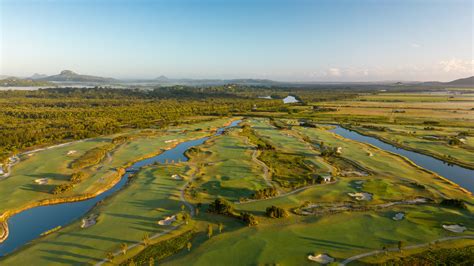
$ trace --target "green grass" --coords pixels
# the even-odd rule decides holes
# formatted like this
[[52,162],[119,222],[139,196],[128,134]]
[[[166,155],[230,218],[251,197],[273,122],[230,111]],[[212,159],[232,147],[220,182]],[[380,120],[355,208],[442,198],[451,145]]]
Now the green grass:
[[[314,161],[315,172],[324,171],[337,173],[336,169],[355,169],[354,165],[342,160],[323,160],[317,147],[313,148],[305,136],[312,142],[323,142],[330,147],[342,147],[342,157],[369,171],[370,175],[361,177],[347,176],[336,176],[336,183],[316,185],[287,196],[242,204],[235,204],[235,210],[249,212],[255,215],[259,221],[259,225],[254,227],[245,226],[241,221],[228,217],[201,212],[191,223],[168,235],[158,238],[157,242],[172,238],[192,228],[196,232],[190,252],[186,249],[158,263],[165,265],[257,265],[265,264],[300,265],[311,264],[307,258],[309,254],[327,253],[339,261],[358,254],[387,247],[396,247],[399,240],[408,245],[423,243],[451,235],[474,235],[473,207],[469,205],[467,210],[459,210],[440,206],[435,203],[420,205],[401,205],[377,211],[355,212],[345,212],[320,216],[301,216],[291,213],[289,218],[272,219],[265,216],[265,209],[273,205],[288,210],[301,206],[306,201],[325,204],[348,202],[368,205],[426,196],[440,201],[439,191],[452,198],[461,198],[472,203],[472,197],[462,193],[449,183],[407,162],[400,157],[365,144],[342,138],[323,128],[305,128],[294,126],[292,130],[280,130],[273,127],[264,119],[250,119],[251,126],[258,134],[284,154],[303,157],[309,163]],[[169,177],[176,173],[189,178],[197,171],[194,186],[197,192],[197,198],[191,198],[192,192],[188,191],[188,201],[205,203],[219,196],[235,201],[257,189],[266,187],[261,167],[252,161],[253,148],[240,133],[240,129],[232,129],[226,134],[211,139],[190,154],[191,158],[189,162],[176,165],[154,166],[144,169],[128,187],[107,200],[92,212],[100,214],[98,224],[87,229],[80,229],[77,222],[45,237],[4,259],[0,263],[20,265],[31,264],[42,265],[96,262],[104,258],[107,252],[118,251],[121,243],[133,243],[141,240],[145,232],[152,234],[164,230],[156,224],[157,220],[180,211],[179,191],[186,181],[175,181]],[[165,147],[164,140],[202,136],[205,132],[189,130],[187,134],[182,134],[182,129],[171,129],[165,134],[160,133],[144,138],[138,138],[127,144],[121,146],[114,152],[111,164],[121,162],[153,152],[158,146]],[[357,202],[346,193],[363,191],[373,193],[374,199],[368,202]],[[461,223],[469,229],[461,234],[451,233],[442,228],[443,224]],[[140,246],[117,258],[116,263],[124,261],[144,249]],[[391,218],[398,212],[405,212],[406,218],[398,222]],[[209,240],[206,234],[208,224],[214,225],[214,234]],[[224,223],[224,232],[218,233],[217,222]],[[356,184],[356,180],[364,180],[362,187]],[[427,189],[416,186],[413,182],[424,185]],[[371,257],[362,261],[372,261]]]
[[[434,190],[442,191],[446,195],[455,198],[463,198],[467,200],[473,200],[465,193],[463,193],[450,183],[418,168],[409,163],[398,156],[366,144],[343,138],[323,128],[297,128],[297,130],[306,135],[316,142],[322,141],[327,145],[334,147],[342,147],[342,152],[341,156],[357,163],[381,177],[388,178],[393,178],[400,181],[413,182],[419,183],[424,185],[433,193],[431,197],[437,197],[438,193]],[[368,152],[372,152],[373,156],[368,156]]]
[[[89,150],[108,142],[116,135],[93,139],[61,147],[40,151],[31,156],[22,156],[22,161],[12,168],[12,175],[7,179],[0,181],[0,199],[2,203],[0,207],[0,213],[13,209],[23,208],[41,200],[77,196],[98,191],[113,180],[116,176],[116,169],[127,165],[141,158],[158,153],[163,149],[172,147],[175,143],[165,143],[166,140],[175,140],[179,142],[193,138],[203,137],[210,134],[207,129],[214,129],[228,122],[229,117],[215,120],[187,125],[188,133],[182,132],[182,128],[171,128],[167,130],[152,130],[153,134],[142,134],[138,131],[128,132],[131,136],[135,136],[132,141],[118,146],[111,154],[111,159],[106,159],[101,163],[86,170],[91,175],[71,191],[57,196],[51,194],[50,190],[56,185],[68,182],[73,170],[69,169],[69,164]],[[34,179],[43,177],[50,178],[51,182],[47,185],[35,185]],[[77,150],[74,155],[66,155],[69,150]],[[202,131],[194,131],[198,128],[206,129]]]
[[[395,248],[399,240],[403,240],[407,245],[427,242],[448,235],[441,227],[442,223],[449,221],[463,222],[472,228],[473,222],[464,214],[446,209],[425,206],[423,207],[406,207],[407,219],[400,221],[392,221],[393,210],[379,213],[372,212],[362,213],[343,213],[324,217],[292,218],[267,224],[262,224],[255,228],[241,227],[214,237],[202,243],[190,252],[183,252],[167,260],[163,265],[211,265],[216,263],[228,265],[269,264],[292,265],[308,265],[312,263],[306,257],[310,254],[327,253],[331,256],[341,260],[354,255],[376,249],[380,249],[384,246]],[[464,234],[471,234],[474,232],[470,231]]]
[[[379,125],[380,126],[385,126],[391,130],[387,131],[377,131],[368,129],[361,126],[353,127],[358,131],[364,134],[367,134],[384,139],[402,146],[406,148],[415,150],[418,152],[436,156],[439,158],[443,158],[448,154],[454,160],[470,166],[474,168],[474,163],[472,159],[474,156],[474,146],[468,138],[466,144],[458,145],[448,145],[448,139],[457,136],[458,133],[468,131],[466,128],[446,127],[448,128],[434,126],[435,130],[423,130],[427,126]],[[431,136],[435,136],[441,139],[425,139]],[[472,130],[470,134],[474,134]]]
[[196,176],[196,201],[209,201],[219,196],[231,201],[237,201],[243,197],[249,197],[257,190],[267,187],[263,175],[263,171],[259,165],[252,161],[252,156],[254,149],[239,133],[242,129],[232,129],[228,133],[212,139],[202,146],[200,146],[200,155],[196,156],[192,156],[190,162],[194,165],[201,165]]
[[[70,145],[48,149],[34,153],[33,156],[21,156],[21,162],[12,167],[12,174],[6,179],[0,181],[0,214],[10,209],[20,208],[41,200],[55,198],[50,192],[55,185],[66,183],[74,171],[68,167],[72,162],[90,150],[110,142],[115,135],[113,135],[74,143]],[[94,166],[86,171],[90,174],[89,178],[74,188],[71,192],[59,195],[62,197],[67,196],[75,196],[96,191],[112,180],[115,170],[143,157],[158,153],[164,148],[171,147],[175,143],[165,143],[166,140],[175,140],[179,142],[191,138],[203,137],[209,135],[209,131],[193,131],[197,128],[214,129],[229,121],[229,119],[218,119],[213,121],[187,125],[188,133],[182,132],[182,128],[171,128],[167,131],[153,130],[154,134],[144,136],[138,131],[127,132],[130,136],[136,136],[133,140],[119,146],[111,152],[111,160],[104,159],[103,163]],[[38,178],[49,178],[51,182],[47,185],[38,185],[33,181]],[[72,150],[78,151],[71,155],[65,155]],[[101,182],[97,181],[102,178]]]
[[150,166],[140,172],[128,186],[94,210],[93,213],[99,214],[98,224],[82,230],[78,221],[49,236],[41,238],[25,248],[20,252],[16,252],[1,262],[7,265],[48,265],[65,263],[70,264],[80,264],[99,261],[106,257],[106,253],[110,251],[118,251],[121,243],[133,244],[141,240],[145,233],[152,235],[170,227],[157,225],[157,221],[165,217],[178,213],[182,204],[180,200],[180,189],[185,181],[176,181],[170,177],[175,173],[183,175],[187,167],[183,165]]
[[[89,150],[102,145],[110,140],[110,138],[97,138],[89,140],[75,143],[65,146],[46,150],[34,153],[32,156],[21,156],[21,162],[12,167],[12,172],[10,176],[0,182],[0,200],[2,203],[0,206],[0,214],[9,209],[22,207],[32,202],[55,197],[50,192],[55,185],[65,183],[70,177],[73,171],[69,167],[70,163],[81,156]],[[39,178],[48,178],[50,181],[48,185],[38,185],[33,181]],[[70,194],[73,195],[84,191],[79,188]],[[76,150],[77,152],[72,155],[66,155],[69,150]]]

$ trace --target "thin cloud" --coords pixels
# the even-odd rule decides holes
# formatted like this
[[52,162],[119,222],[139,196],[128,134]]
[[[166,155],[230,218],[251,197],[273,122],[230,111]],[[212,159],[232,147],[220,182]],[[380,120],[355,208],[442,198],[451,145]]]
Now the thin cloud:
[[439,64],[438,64],[442,71],[449,73],[451,72],[464,73],[471,73],[471,75],[474,71],[474,60],[465,60],[454,58],[450,58],[452,59],[440,61]]

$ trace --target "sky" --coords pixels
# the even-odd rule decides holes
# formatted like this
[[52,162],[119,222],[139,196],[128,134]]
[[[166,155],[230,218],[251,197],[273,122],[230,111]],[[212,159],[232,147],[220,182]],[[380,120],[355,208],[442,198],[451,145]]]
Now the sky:
[[244,0],[172,0],[166,1],[132,0],[0,0],[0,75],[29,76],[35,73],[53,75],[67,68],[79,73],[119,78],[153,78],[163,75],[172,78],[262,78],[283,81],[344,81],[433,80],[446,81],[474,75],[474,13],[472,0]]

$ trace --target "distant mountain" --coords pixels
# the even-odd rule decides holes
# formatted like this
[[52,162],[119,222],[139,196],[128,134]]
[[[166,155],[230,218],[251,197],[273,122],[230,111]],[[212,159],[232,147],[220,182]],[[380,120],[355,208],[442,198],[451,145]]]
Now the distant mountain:
[[474,86],[474,76],[471,76],[471,77],[459,79],[450,82],[444,83],[448,85],[465,86]]
[[40,87],[53,86],[54,84],[50,82],[46,81],[37,80],[29,79],[24,79],[12,77],[8,77],[10,78],[0,79],[0,87]]
[[101,77],[97,76],[85,75],[78,74],[70,70],[63,70],[60,74],[56,75],[54,75],[42,78],[40,80],[56,82],[71,82],[92,83],[107,83],[118,82],[118,81],[112,78]]
[[34,74],[29,78],[34,80],[36,79],[40,79],[48,77],[47,75],[43,74],[34,73]]
[[159,81],[169,81],[169,79],[165,76],[162,75],[158,77],[154,80]]
[[266,79],[195,79],[189,78],[175,79],[166,77],[162,75],[152,80],[143,80],[139,81],[148,83],[164,85],[176,85],[199,86],[216,86],[229,84],[250,85],[263,85],[265,86],[270,85],[281,84],[278,82]]

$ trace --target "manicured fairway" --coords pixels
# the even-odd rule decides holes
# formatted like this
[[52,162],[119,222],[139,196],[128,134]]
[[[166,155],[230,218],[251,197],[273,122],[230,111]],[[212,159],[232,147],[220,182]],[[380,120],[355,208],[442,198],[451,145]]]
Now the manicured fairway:
[[[99,214],[98,223],[88,228],[80,228],[80,220],[74,223],[60,231],[37,241],[2,261],[1,263],[16,265],[82,264],[100,261],[105,258],[107,252],[120,250],[120,243],[131,245],[142,240],[145,233],[153,235],[171,227],[157,225],[157,221],[181,211],[180,190],[185,181],[172,180],[171,175],[176,174],[184,175],[186,169],[184,165],[171,166],[171,165],[150,167],[140,172],[128,186],[90,213]],[[178,230],[185,230],[184,226]],[[21,255],[27,253],[28,257]],[[67,252],[63,248],[67,246]]]
[[267,187],[263,175],[263,169],[251,159],[255,151],[254,147],[247,143],[246,138],[239,135],[240,129],[231,129],[228,133],[214,138],[209,141],[204,145],[200,147],[200,152],[201,156],[192,156],[190,163],[194,165],[202,165],[196,175],[195,187],[197,186],[195,201],[204,200],[212,200],[218,196],[225,198],[231,201],[237,201],[242,197],[249,197],[257,190]]
[[[242,129],[234,128],[223,134],[212,138],[188,152],[189,162],[148,166],[138,173],[130,184],[90,212],[99,215],[98,224],[82,230],[79,221],[38,240],[0,261],[9,265],[48,265],[96,263],[105,259],[107,252],[118,252],[122,243],[132,245],[142,240],[145,233],[154,234],[163,232],[172,226],[157,226],[158,220],[182,211],[181,191],[188,182],[192,185],[184,193],[185,200],[196,206],[201,203],[200,213],[188,224],[152,241],[161,242],[192,228],[196,231],[190,250],[185,249],[157,263],[161,265],[310,265],[307,255],[326,253],[340,262],[352,256],[384,248],[395,248],[401,240],[405,246],[425,243],[449,236],[465,236],[474,235],[473,197],[447,181],[418,167],[402,157],[366,144],[346,139],[329,131],[332,126],[304,127],[294,125],[291,129],[278,129],[264,118],[250,118],[243,122],[249,124],[258,136],[274,146],[276,152],[301,156],[314,165],[311,174],[332,174],[333,181],[309,184],[294,191],[284,191],[272,198],[232,204],[236,212],[249,212],[258,219],[259,225],[249,227],[238,218],[205,212],[210,202],[219,196],[235,203],[242,197],[250,197],[256,190],[268,187],[262,165],[256,162],[255,148],[242,133]],[[133,139],[114,150],[106,164],[96,166],[94,176],[127,164],[132,158],[137,159],[171,146],[177,141],[210,135],[208,129],[224,124],[230,119],[222,119],[209,123],[205,122],[161,131],[129,133]],[[306,204],[321,204],[328,206],[350,204],[363,208],[331,212],[319,215],[294,211]],[[374,210],[373,206],[417,198],[426,198],[434,200],[418,205],[396,205]],[[266,217],[265,212],[269,206],[281,207],[289,212],[289,217],[277,219]],[[438,203],[445,198],[461,199],[469,203],[465,209],[443,207]],[[115,258],[116,263],[123,262],[143,250],[143,246],[138,246]],[[463,225],[468,229],[461,233],[452,233],[441,227],[448,224]],[[322,156],[321,141],[327,147],[340,148],[341,154]],[[359,202],[347,193],[368,192],[373,199]],[[458,240],[457,244],[474,245],[474,240]],[[406,216],[398,222],[392,218],[400,212]],[[367,257],[356,263],[373,262],[378,259]],[[207,237],[207,229],[210,224],[214,229],[213,236]],[[185,180],[172,179],[173,174],[177,174]],[[219,232],[216,225],[223,223],[223,231]]]
[[[456,198],[464,198],[472,201],[473,198],[462,192],[450,183],[446,181],[420,169],[409,163],[400,157],[366,144],[357,142],[343,138],[323,128],[312,129],[304,128],[298,128],[302,133],[317,141],[323,141],[328,145],[342,148],[342,152],[341,156],[347,158],[360,164],[378,174],[385,176],[392,177],[398,180],[407,180],[422,184],[429,188],[435,197],[439,194],[433,190],[443,191],[444,194]],[[369,152],[374,156],[369,156]]]
[[[55,233],[36,241],[34,245],[26,247],[30,255],[26,257],[16,255],[27,251],[18,252],[6,258],[16,262],[29,264],[27,261],[47,265],[53,262],[78,263],[83,263],[95,260],[99,261],[105,258],[107,252],[118,250],[121,243],[133,244],[141,239],[145,233],[153,234],[162,231],[166,226],[162,228],[155,224],[158,220],[181,211],[180,191],[185,181],[173,180],[170,175],[179,174],[184,177],[188,168],[183,165],[174,166],[173,165],[151,167],[140,172],[132,183],[96,209],[92,211],[99,214],[99,223],[87,229],[81,229],[79,221]],[[126,164],[125,158],[130,160],[130,156],[157,153],[162,148],[171,147],[172,143],[164,142],[171,139],[177,142],[187,139],[202,137],[210,134],[209,130],[225,124],[231,119],[221,119],[210,123],[205,122],[194,125],[188,128],[206,128],[206,131],[188,131],[182,135],[181,130],[172,129],[167,133],[155,134],[144,139],[140,138],[138,142],[133,141],[129,144],[122,145],[116,152],[116,157],[109,163]],[[63,243],[74,248],[65,254],[62,246],[54,243]]]
[[[34,153],[30,156],[27,155],[21,156],[21,162],[12,167],[12,174],[7,178],[0,181],[0,200],[3,204],[0,204],[0,214],[9,209],[16,208],[26,205],[31,202],[54,197],[50,192],[55,185],[63,183],[69,179],[73,171],[69,168],[69,164],[88,150],[104,144],[110,140],[110,138],[98,138],[85,141],[73,143],[73,144],[46,150]],[[39,178],[48,178],[50,182],[46,185],[38,185],[33,181]],[[67,152],[75,149],[76,153],[67,156]],[[79,194],[83,193],[85,189],[77,189],[75,192]],[[98,179],[90,178],[96,181]]]
[[296,134],[291,130],[279,130],[273,126],[269,123],[268,119],[251,119],[250,123],[257,133],[274,145],[280,151],[289,153],[293,153],[305,156],[305,159],[312,162],[317,168],[319,173],[329,173],[334,169],[318,156],[319,152],[312,148],[310,144],[305,142]]
[[[449,155],[449,159],[474,168],[474,147],[469,140],[469,137],[460,137],[457,135],[463,132],[470,134],[474,134],[474,130],[469,128],[459,128],[453,127],[445,128],[437,127],[433,130],[426,130],[427,126],[401,126],[381,124],[379,126],[385,127],[390,130],[384,131],[379,131],[367,129],[362,126],[351,127],[363,134],[370,135],[387,141],[391,143],[423,153],[435,156],[441,159],[445,159]],[[463,139],[466,141],[458,145],[449,145],[448,140],[454,138]]]
[[[260,225],[254,228],[243,227],[213,237],[189,253],[183,252],[166,261],[165,265],[190,265],[211,265],[217,262],[227,265],[265,264],[296,265],[315,264],[306,259],[309,254],[327,253],[331,256],[341,260],[357,254],[376,249],[380,249],[384,246],[389,247],[396,247],[399,240],[403,240],[407,245],[428,242],[451,234],[440,227],[443,222],[452,221],[462,222],[472,229],[474,222],[459,212],[435,207],[408,207],[403,209],[407,214],[407,219],[400,221],[393,221],[391,217],[396,210],[378,213],[373,212],[361,213],[347,213],[318,217],[301,218],[296,220],[290,219],[281,222],[275,221]],[[473,234],[472,230],[463,234]]]
[[[159,153],[164,149],[172,147],[177,143],[189,139],[202,137],[212,134],[209,130],[213,130],[229,122],[228,118],[187,125],[188,132],[184,132],[182,128],[171,128],[167,130],[147,130],[145,134],[139,131],[127,132],[133,138],[130,142],[120,145],[112,151],[109,157],[99,164],[86,170],[91,174],[87,179],[75,187],[73,191],[62,194],[58,196],[50,193],[53,185],[67,182],[72,172],[68,167],[70,162],[88,150],[110,141],[113,136],[94,139],[61,147],[40,151],[16,165],[12,169],[12,175],[6,179],[0,181],[0,199],[3,203],[0,207],[1,213],[26,207],[40,200],[79,196],[87,193],[93,194],[117,178],[117,173],[116,169],[125,167],[135,161]],[[47,177],[51,179],[51,185],[36,185],[33,180],[40,177]],[[71,150],[77,150],[73,155],[66,155]],[[166,142],[172,140],[174,142]]]

